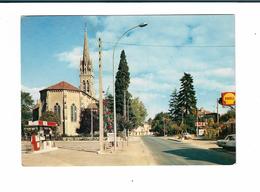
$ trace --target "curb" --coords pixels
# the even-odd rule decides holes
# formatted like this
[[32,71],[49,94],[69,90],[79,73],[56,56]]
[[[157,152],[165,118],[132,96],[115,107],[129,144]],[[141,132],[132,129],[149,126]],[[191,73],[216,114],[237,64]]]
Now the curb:
[[166,140],[170,140],[178,142],[184,142],[181,140],[169,138]]

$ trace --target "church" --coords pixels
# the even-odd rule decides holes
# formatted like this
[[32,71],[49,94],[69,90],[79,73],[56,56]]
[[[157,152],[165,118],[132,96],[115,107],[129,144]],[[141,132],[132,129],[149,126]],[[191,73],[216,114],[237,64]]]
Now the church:
[[80,83],[79,88],[76,87],[67,82],[63,81],[56,84],[50,86],[40,91],[40,99],[35,107],[34,114],[36,111],[36,119],[39,119],[44,112],[49,111],[53,111],[57,115],[60,120],[60,124],[58,127],[58,133],[70,136],[78,135],[76,131],[80,126],[80,114],[81,110],[88,108],[97,107],[98,101],[95,96],[94,82],[93,67],[92,61],[89,54],[87,32],[85,32],[84,36],[83,56],[79,64],[80,68],[80,72],[79,77]]

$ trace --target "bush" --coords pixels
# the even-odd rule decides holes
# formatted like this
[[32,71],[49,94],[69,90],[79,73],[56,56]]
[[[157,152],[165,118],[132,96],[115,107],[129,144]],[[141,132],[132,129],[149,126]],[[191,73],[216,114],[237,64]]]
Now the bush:
[[218,138],[219,136],[219,129],[209,128],[205,130],[204,135],[206,139],[209,139],[214,140]]

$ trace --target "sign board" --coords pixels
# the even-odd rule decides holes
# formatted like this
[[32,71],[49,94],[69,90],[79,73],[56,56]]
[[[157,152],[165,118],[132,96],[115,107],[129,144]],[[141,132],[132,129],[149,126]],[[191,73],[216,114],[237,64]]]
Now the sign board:
[[57,123],[55,122],[50,122],[38,120],[39,121],[28,121],[28,125],[31,126],[49,126],[50,127],[57,126]]
[[114,142],[114,133],[107,133],[107,141],[110,142]]
[[199,136],[200,136],[204,135],[204,131],[206,130],[203,129],[199,129]]
[[206,122],[195,122],[195,126],[197,127],[201,127],[206,125]]
[[231,106],[235,105],[235,92],[225,92],[223,93],[222,94],[222,105],[225,106]]

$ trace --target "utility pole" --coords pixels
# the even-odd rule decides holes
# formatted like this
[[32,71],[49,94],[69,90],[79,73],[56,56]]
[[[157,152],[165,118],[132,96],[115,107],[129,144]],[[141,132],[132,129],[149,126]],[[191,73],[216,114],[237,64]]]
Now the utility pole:
[[123,108],[124,114],[124,119],[126,120],[127,119],[126,116],[126,90],[124,90],[124,104]]
[[102,45],[101,38],[98,39],[99,45],[99,136],[100,148],[100,152],[101,154],[104,150],[104,145],[103,136],[104,138],[103,127],[104,123],[103,122],[103,92],[102,75],[102,64],[101,60],[102,56],[101,52],[102,48],[101,47]]
[[165,118],[163,118],[164,128],[164,138],[165,136]]
[[219,124],[219,119],[218,106],[219,102],[218,104],[218,98],[217,100],[217,124]]
[[[126,114],[126,90],[124,90],[124,104],[123,108],[124,112],[123,110],[124,113],[124,117],[125,123],[127,119]],[[124,135],[126,139],[126,127],[124,127]]]
[[91,104],[91,138],[93,141],[93,107]]

